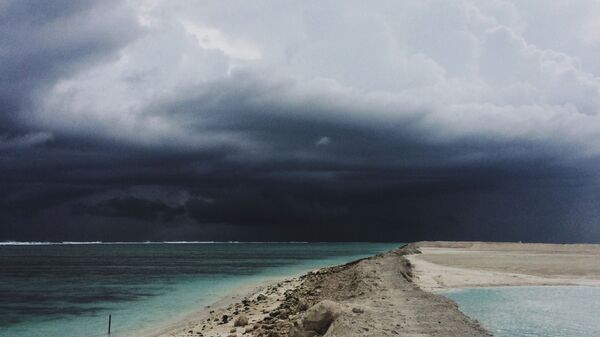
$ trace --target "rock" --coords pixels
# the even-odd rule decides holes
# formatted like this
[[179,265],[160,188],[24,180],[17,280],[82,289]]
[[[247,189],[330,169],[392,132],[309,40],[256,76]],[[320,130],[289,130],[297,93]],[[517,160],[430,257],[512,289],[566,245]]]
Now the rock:
[[341,313],[341,309],[338,303],[328,300],[323,300],[307,310],[302,321],[302,327],[304,331],[314,331],[321,335],[325,334],[331,324]]
[[257,296],[257,300],[260,301],[266,300],[266,296],[262,295],[264,294],[260,294]]
[[356,314],[364,313],[364,310],[363,309],[358,307],[354,307],[352,310],[353,313],[358,313]]
[[242,314],[235,319],[234,324],[235,327],[242,326],[246,326],[248,323],[248,319],[246,315]]
[[288,335],[290,337],[319,337],[320,335],[314,331],[305,331],[302,329],[296,326],[294,326],[289,330]]
[[229,320],[229,316],[225,314],[225,315],[222,316],[222,323],[227,323]]
[[289,316],[289,310],[285,309],[283,309],[279,311],[278,316],[281,319],[287,319]]
[[300,300],[298,304],[298,310],[301,311],[306,311],[308,309],[308,305],[305,300]]

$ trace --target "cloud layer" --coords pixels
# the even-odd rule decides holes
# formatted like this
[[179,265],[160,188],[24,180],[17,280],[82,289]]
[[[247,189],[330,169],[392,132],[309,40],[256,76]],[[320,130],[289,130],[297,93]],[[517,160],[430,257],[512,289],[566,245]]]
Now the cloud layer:
[[354,239],[471,238],[543,240],[600,240],[594,204],[587,201],[596,194],[598,156],[600,152],[600,61],[594,57],[600,50],[600,6],[595,2],[456,1],[402,2],[283,2],[261,1],[251,3],[147,1],[59,2],[44,5],[26,1],[8,1],[0,5],[0,185],[1,239],[60,238],[141,239],[179,238],[231,239],[271,239]]

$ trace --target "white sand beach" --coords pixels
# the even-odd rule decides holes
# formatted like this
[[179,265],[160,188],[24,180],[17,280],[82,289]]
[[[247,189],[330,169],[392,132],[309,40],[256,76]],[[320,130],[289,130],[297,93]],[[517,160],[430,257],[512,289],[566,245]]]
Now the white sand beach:
[[492,286],[531,285],[575,285],[600,286],[600,245],[586,244],[533,244],[511,243],[457,242],[421,242],[415,244],[421,253],[407,256],[413,266],[414,282],[424,290],[441,291],[453,288]]

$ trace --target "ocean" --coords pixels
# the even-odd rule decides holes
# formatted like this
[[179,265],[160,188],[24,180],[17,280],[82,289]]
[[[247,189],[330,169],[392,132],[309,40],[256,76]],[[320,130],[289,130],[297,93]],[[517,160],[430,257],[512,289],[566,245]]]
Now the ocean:
[[239,286],[262,282],[273,277],[295,276],[316,268],[344,263],[399,247],[400,243],[166,243],[113,244],[0,244],[0,337],[81,337],[106,336],[108,314],[112,315],[112,337],[129,336],[135,331],[162,327],[180,320],[214,302]]
[[510,287],[476,288],[454,290],[443,294],[457,302],[461,310],[467,315],[478,320],[491,332],[497,337],[589,337],[600,336],[600,287],[578,287],[549,286],[547,287]]

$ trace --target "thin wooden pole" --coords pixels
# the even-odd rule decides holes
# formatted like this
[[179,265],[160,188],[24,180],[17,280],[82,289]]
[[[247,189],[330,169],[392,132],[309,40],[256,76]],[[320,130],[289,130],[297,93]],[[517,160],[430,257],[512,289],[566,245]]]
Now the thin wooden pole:
[[108,333],[110,336],[111,332],[111,320],[112,316],[111,318],[112,315],[109,314],[108,329]]

